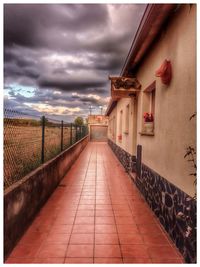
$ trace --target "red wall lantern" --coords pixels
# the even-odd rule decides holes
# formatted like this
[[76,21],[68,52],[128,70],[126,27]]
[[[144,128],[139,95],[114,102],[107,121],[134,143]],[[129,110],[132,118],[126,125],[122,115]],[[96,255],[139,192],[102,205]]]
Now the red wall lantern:
[[170,61],[165,59],[161,66],[160,67],[156,72],[156,74],[155,72],[156,77],[161,77],[161,80],[163,84],[168,85],[169,85],[172,78],[172,70],[171,63]]

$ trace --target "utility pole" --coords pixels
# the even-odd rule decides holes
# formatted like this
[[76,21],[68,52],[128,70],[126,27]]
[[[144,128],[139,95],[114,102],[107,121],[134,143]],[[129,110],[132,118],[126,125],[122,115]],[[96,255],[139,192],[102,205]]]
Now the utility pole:
[[42,121],[41,119],[42,125],[42,138],[41,153],[41,163],[43,164],[44,163],[44,159],[45,153],[44,155],[45,151],[45,116],[42,116]]
[[99,107],[101,111],[101,116],[102,114],[103,108],[104,107],[100,106]]
[[92,108],[94,107],[90,106],[89,108],[90,114],[91,116],[92,112]]

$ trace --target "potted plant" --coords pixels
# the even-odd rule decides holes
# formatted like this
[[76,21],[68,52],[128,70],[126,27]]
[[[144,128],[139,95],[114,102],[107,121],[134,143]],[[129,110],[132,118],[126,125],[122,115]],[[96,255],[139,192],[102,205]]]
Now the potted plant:
[[154,125],[154,118],[152,113],[145,112],[144,115],[144,129],[146,133],[153,133]]

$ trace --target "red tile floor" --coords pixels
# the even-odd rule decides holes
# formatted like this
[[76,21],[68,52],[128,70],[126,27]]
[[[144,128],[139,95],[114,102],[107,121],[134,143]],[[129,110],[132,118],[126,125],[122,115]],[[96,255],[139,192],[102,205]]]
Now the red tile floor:
[[168,238],[166,234],[137,189],[107,144],[95,143],[89,143],[78,159],[56,189],[10,255],[5,263],[183,263],[182,257]]

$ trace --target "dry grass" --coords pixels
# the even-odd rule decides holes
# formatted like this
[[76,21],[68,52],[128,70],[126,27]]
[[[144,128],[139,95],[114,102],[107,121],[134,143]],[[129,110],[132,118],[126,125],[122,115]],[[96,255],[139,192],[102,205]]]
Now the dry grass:
[[[41,147],[42,143],[41,126],[26,126],[8,125],[4,124],[4,183],[5,187],[9,186],[18,180],[19,180],[31,171],[38,167],[41,163]],[[45,127],[45,162],[61,152],[61,127]],[[70,144],[70,129],[64,126],[63,133],[63,148],[66,149]],[[75,135],[73,132],[73,137]]]

